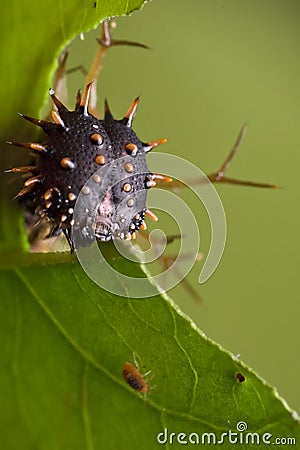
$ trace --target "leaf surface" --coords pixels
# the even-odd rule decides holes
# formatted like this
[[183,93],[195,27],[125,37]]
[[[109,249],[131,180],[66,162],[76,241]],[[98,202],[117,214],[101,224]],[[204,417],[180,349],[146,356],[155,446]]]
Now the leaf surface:
[[[6,448],[16,448],[21,435],[28,444],[25,449],[35,444],[39,448],[51,449],[70,448],[109,449],[129,447],[150,449],[158,447],[157,435],[167,428],[170,432],[197,433],[201,437],[202,433],[215,433],[217,439],[230,429],[236,433],[236,424],[242,421],[247,423],[249,432],[270,433],[274,436],[296,436],[299,431],[297,423],[278,398],[276,392],[234,357],[209,340],[177,308],[170,299],[159,295],[150,299],[130,299],[109,294],[94,284],[76,262],[52,266],[17,268],[13,271],[1,273],[4,292],[1,317],[1,342],[5,344],[5,351],[2,355],[6,369],[2,374],[1,386],[6,388],[1,396],[6,414]],[[151,370],[148,383],[152,390],[145,399],[124,381],[121,374],[123,364],[128,361],[134,364],[133,353],[139,362],[141,374]],[[115,268],[128,270],[128,263],[121,259],[113,261]],[[132,263],[131,274],[142,275],[137,265]],[[244,382],[238,381],[237,372],[246,377]],[[225,438],[224,448],[232,448]]]

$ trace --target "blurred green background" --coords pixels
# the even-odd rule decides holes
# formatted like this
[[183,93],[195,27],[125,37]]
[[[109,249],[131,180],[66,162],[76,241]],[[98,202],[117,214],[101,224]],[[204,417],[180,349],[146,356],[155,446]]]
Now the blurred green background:
[[[159,150],[186,158],[208,173],[216,169],[228,154],[242,124],[247,122],[249,127],[245,140],[228,174],[234,177],[274,183],[282,187],[277,191],[231,186],[219,186],[218,190],[225,208],[228,225],[228,236],[224,255],[216,272],[208,282],[201,286],[196,282],[202,265],[196,264],[188,279],[204,300],[203,306],[197,305],[180,285],[169,293],[185,312],[190,315],[207,335],[241,358],[271,384],[275,385],[292,408],[300,410],[299,365],[299,336],[300,290],[298,281],[300,216],[298,212],[299,198],[298,168],[300,164],[299,125],[300,86],[300,3],[295,0],[214,1],[194,0],[156,0],[146,5],[142,11],[117,20],[118,26],[114,37],[141,41],[149,45],[151,50],[117,47],[108,52],[99,88],[100,104],[107,97],[114,115],[121,117],[132,100],[139,94],[143,97],[133,126],[143,141],[166,137],[170,142]],[[69,68],[82,64],[88,68],[97,47],[95,38],[99,33],[95,31],[86,35],[84,40],[77,39],[70,47]],[[202,242],[201,251],[206,254],[210,238],[208,222],[200,205],[192,195],[184,192],[183,196],[199,219]],[[79,72],[68,75],[70,105],[78,88],[84,85],[84,76]],[[172,221],[163,216],[159,223],[167,234],[174,232]]]
[[[119,47],[112,49],[107,56],[99,88],[100,107],[107,96],[114,115],[121,117],[134,97],[141,94],[142,100],[133,126],[143,141],[168,136],[169,142],[158,150],[187,158],[207,173],[213,172],[223,160],[233,144],[241,125],[246,122],[250,125],[244,142],[229,171],[230,176],[278,184],[282,188],[276,191],[223,185],[217,187],[226,211],[228,231],[225,253],[217,270],[210,280],[200,287],[197,282],[201,264],[196,265],[188,279],[204,299],[204,305],[199,307],[180,285],[170,293],[184,311],[189,314],[207,335],[240,357],[270,383],[276,386],[292,408],[300,410],[299,361],[299,321],[300,313],[299,262],[299,231],[300,227],[298,174],[300,162],[299,116],[300,94],[300,6],[298,1],[267,0],[195,1],[164,0],[152,2],[130,17],[119,19],[115,37],[136,40],[148,44],[152,50]],[[96,49],[95,38],[98,32],[91,32],[84,41],[77,40],[70,48],[69,68],[82,63],[87,68]],[[69,74],[70,100],[84,81],[81,73]],[[204,253],[207,249],[210,237],[207,219],[199,222]],[[184,194],[196,216],[201,208],[197,201],[191,196]],[[174,231],[165,217],[159,224],[167,234]]]

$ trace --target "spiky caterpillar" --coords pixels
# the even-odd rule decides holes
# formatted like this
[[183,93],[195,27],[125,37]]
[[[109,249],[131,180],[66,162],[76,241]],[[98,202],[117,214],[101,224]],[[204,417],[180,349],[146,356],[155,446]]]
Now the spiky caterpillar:
[[[95,226],[95,235],[98,240],[107,241],[113,238],[130,239],[135,238],[135,231],[146,228],[144,220],[146,214],[155,220],[155,215],[146,208],[146,190],[156,185],[155,178],[160,176],[149,172],[146,161],[146,154],[154,147],[165,142],[165,139],[144,143],[137,137],[131,126],[135,114],[139,99],[135,99],[121,121],[113,118],[106,101],[104,120],[99,120],[89,112],[88,105],[91,83],[86,86],[82,96],[78,92],[74,111],[69,111],[55,95],[54,91],[50,90],[50,95],[57,109],[52,112],[53,122],[36,119],[23,115],[25,119],[41,127],[45,134],[45,139],[43,143],[14,142],[13,144],[32,149],[37,163],[33,166],[13,168],[12,172],[26,172],[32,175],[24,181],[24,186],[17,196],[26,200],[32,210],[42,218],[46,219],[50,222],[52,232],[65,234],[72,252],[75,249],[70,230],[74,224],[74,206],[80,192],[89,195],[89,188],[84,185],[93,174],[95,183],[102,183],[97,173],[98,169],[128,154],[129,160],[120,167],[124,174],[124,179],[113,186],[107,186],[107,192],[104,198],[99,202]],[[121,221],[117,214],[118,206],[127,199],[123,213],[126,219]],[[138,154],[139,167],[136,171],[135,162]],[[124,230],[123,221],[128,225]]]
[[[155,186],[155,180],[169,184],[171,179],[162,175],[149,173],[146,161],[146,153],[167,140],[163,139],[146,143],[141,142],[132,129],[131,125],[138,103],[137,97],[121,120],[115,120],[109,110],[107,104],[104,119],[100,120],[88,111],[88,107],[91,88],[91,83],[86,86],[82,96],[78,92],[75,111],[70,111],[58,100],[53,91],[49,91],[57,110],[52,112],[54,123],[36,119],[23,115],[25,119],[41,127],[46,135],[43,143],[20,142],[14,144],[34,150],[36,165],[14,168],[7,171],[29,174],[23,187],[17,196],[25,200],[27,208],[39,216],[42,222],[48,221],[49,235],[64,233],[73,252],[74,248],[71,232],[74,222],[74,207],[80,191],[89,196],[89,190],[84,184],[93,174],[95,184],[100,183],[97,172],[100,167],[105,167],[126,154],[130,160],[125,162],[120,169],[124,174],[124,181],[112,186],[107,186],[107,195],[99,203],[95,220],[94,233],[97,239],[105,241],[115,237],[130,239],[135,237],[135,231],[146,226],[144,220],[146,215],[157,221],[156,216],[146,208],[146,189]],[[93,64],[87,79],[95,79],[94,89],[107,49],[114,45],[122,44],[148,48],[140,43],[111,39],[111,25],[105,20],[102,25],[102,38],[97,40],[101,44],[97,54],[97,64]],[[234,179],[224,176],[242,140],[246,127],[244,126],[227,158],[217,171],[207,176],[210,182],[261,187],[277,187],[268,184]],[[82,217],[78,226],[85,235],[85,222],[91,217]],[[124,218],[117,215],[117,210],[122,201],[125,205]],[[184,184],[177,180],[172,183],[172,187],[182,188]],[[198,183],[198,180],[191,180],[191,184]],[[65,61],[63,57],[61,72]],[[139,166],[138,172],[135,165]],[[89,108],[93,110],[91,103]],[[123,202],[127,197],[127,203]]]

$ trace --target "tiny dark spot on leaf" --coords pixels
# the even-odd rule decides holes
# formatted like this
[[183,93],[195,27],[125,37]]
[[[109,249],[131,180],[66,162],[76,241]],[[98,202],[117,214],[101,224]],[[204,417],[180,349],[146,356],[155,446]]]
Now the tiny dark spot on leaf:
[[244,375],[242,373],[238,372],[237,371],[236,376],[237,380],[241,383],[243,383],[246,379]]

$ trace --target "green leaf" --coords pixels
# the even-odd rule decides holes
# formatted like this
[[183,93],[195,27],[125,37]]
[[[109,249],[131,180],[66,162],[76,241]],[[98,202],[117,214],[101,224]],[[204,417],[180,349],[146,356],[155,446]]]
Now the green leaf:
[[66,0],[59,2],[30,0],[25,4],[19,0],[13,0],[2,5],[1,24],[2,42],[1,61],[5,69],[1,74],[2,79],[1,88],[1,100],[7,99],[1,104],[6,106],[2,124],[3,130],[11,124],[11,119],[18,111],[22,111],[26,105],[29,114],[38,112],[45,102],[51,79],[59,54],[74,37],[95,27],[105,18],[111,16],[128,14],[142,6],[145,0],[121,0],[115,1],[95,0]]
[[[296,421],[274,391],[238,360],[205,337],[178,309],[169,298],[158,295],[150,299],[133,299],[117,297],[102,290],[89,279],[77,263],[20,268],[1,274],[1,285],[5,296],[1,302],[2,367],[0,383],[2,408],[6,422],[1,448],[17,448],[22,439],[22,450],[36,447],[50,450],[68,448],[73,450],[85,448],[92,449],[138,448],[151,449],[158,447],[157,435],[167,428],[170,433],[216,433],[217,438],[230,429],[235,433],[237,422],[247,422],[249,432],[270,433],[275,437],[299,436],[299,429]],[[141,373],[151,370],[148,383],[152,389],[146,398],[127,385],[121,374],[123,364],[127,361],[134,363],[133,352],[139,362]],[[132,263],[129,267],[132,275],[141,276],[140,269]],[[124,268],[124,260],[120,259],[114,264],[121,272]],[[246,377],[244,383],[238,380],[237,372]],[[233,448],[225,439],[224,448]]]

